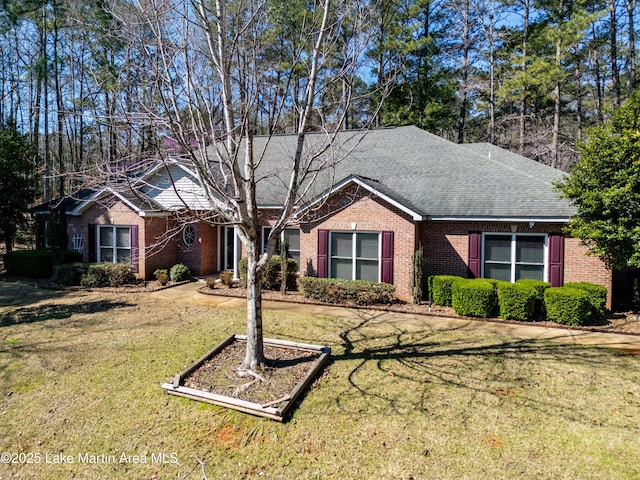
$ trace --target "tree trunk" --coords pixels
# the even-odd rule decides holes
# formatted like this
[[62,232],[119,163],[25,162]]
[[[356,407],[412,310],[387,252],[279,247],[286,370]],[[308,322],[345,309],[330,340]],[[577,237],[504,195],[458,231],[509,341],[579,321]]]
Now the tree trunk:
[[248,264],[247,273],[247,341],[245,357],[240,369],[254,371],[258,370],[265,365],[266,361],[264,354],[263,341],[262,318],[262,287],[261,270],[259,267],[259,247],[257,241],[251,241],[246,244]]
[[614,107],[620,106],[621,98],[621,93],[619,71],[617,61],[617,21],[615,0],[608,0],[610,17],[610,45],[611,67],[613,98]]
[[[520,100],[519,136],[519,154],[524,155],[525,146],[526,128],[527,91],[526,84],[523,87]],[[528,37],[529,33],[529,26],[530,4],[530,0],[525,0],[524,5],[524,20],[522,44],[522,57],[521,70],[526,79],[527,67]]]
[[636,88],[636,63],[635,40],[634,12],[636,0],[627,0],[628,26],[629,33],[628,37],[629,47],[629,70],[628,95]]
[[457,143],[462,144],[465,140],[466,121],[468,106],[468,81],[470,65],[469,62],[470,40],[470,9],[469,0],[465,0],[464,5],[463,38],[462,66],[461,73],[459,93],[459,113],[457,121]]

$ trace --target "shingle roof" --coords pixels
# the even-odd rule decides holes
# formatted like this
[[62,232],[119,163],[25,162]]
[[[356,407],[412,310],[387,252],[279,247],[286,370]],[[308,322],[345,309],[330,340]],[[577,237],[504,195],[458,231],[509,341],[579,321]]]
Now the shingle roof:
[[[563,172],[489,144],[458,145],[412,126],[373,130],[367,133],[341,132],[333,151],[338,155],[347,154],[330,174],[321,179],[311,193],[317,195],[344,179],[354,175],[374,189],[426,218],[496,218],[565,219],[573,215],[574,209],[567,201],[559,198],[552,184],[565,176]],[[263,177],[258,185],[258,203],[265,205],[274,205],[282,202],[288,161],[292,158],[296,137],[292,135],[272,136],[268,141],[265,137],[255,137],[255,152],[260,155],[264,150],[264,159],[257,173]],[[326,142],[327,134],[308,134],[307,150],[317,149]]]

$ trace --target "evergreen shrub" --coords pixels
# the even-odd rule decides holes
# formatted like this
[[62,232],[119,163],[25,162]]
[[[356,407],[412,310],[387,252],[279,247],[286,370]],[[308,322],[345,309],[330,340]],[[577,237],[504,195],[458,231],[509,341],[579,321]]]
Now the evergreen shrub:
[[474,317],[488,318],[493,316],[496,303],[496,283],[486,279],[463,279],[462,278],[453,282],[451,286],[451,301],[453,309],[460,315]]
[[593,308],[593,315],[605,316],[606,311],[607,293],[607,289],[603,286],[585,282],[571,282],[564,285],[566,287],[579,289],[585,291],[589,296],[591,304]]
[[545,291],[545,304],[547,319],[556,323],[574,326],[578,326],[586,324],[591,317],[592,307],[590,296],[585,290],[581,289],[564,286],[565,287],[550,288]]
[[[282,261],[280,255],[272,255],[262,271],[262,287],[267,290],[280,290],[282,279],[281,269],[282,271]],[[294,260],[289,258],[287,261],[287,290],[295,290],[297,286],[296,279],[297,281],[298,264]],[[240,285],[245,289],[247,285],[247,279],[248,261],[247,257],[243,257],[239,263],[239,267]]]
[[320,301],[324,303],[341,304],[369,305],[378,304],[391,304],[395,299],[395,286],[390,284],[357,280],[351,280],[308,277],[302,277],[298,279],[298,288],[305,297]]
[[192,276],[190,270],[186,265],[182,264],[176,264],[171,267],[169,274],[171,281],[176,282],[180,282],[190,280]]
[[436,305],[451,307],[452,305],[452,283],[463,278],[462,277],[449,275],[435,275],[429,277],[428,284],[429,282],[429,295],[432,302]]
[[536,289],[526,284],[520,283],[500,282],[497,286],[497,294],[499,309],[499,317],[505,319],[510,319],[524,321],[528,321],[532,320],[535,314],[536,301],[538,296]]

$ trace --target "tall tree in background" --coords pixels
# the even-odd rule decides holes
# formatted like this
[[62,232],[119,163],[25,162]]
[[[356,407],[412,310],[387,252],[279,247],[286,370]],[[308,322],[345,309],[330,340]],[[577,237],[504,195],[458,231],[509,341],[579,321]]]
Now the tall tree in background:
[[27,136],[18,132],[15,124],[11,119],[4,123],[0,124],[0,170],[2,174],[0,178],[0,230],[7,252],[11,252],[13,244],[18,227],[25,226],[29,207],[33,204],[36,193],[36,180],[35,173],[36,167],[34,150]]

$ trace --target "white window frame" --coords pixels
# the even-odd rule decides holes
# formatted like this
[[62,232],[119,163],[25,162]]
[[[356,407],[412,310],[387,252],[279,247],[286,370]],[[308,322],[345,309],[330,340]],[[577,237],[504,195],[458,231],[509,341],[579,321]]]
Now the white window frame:
[[381,282],[382,258],[382,231],[359,231],[351,230],[329,230],[328,249],[328,277],[333,279],[332,264],[332,259],[334,258],[331,246],[332,244],[332,237],[334,233],[347,234],[352,234],[352,254],[351,259],[352,261],[351,276],[350,280],[356,280],[357,264],[357,258],[356,253],[357,249],[356,238],[358,234],[376,234],[378,238],[378,245],[377,262],[378,260],[377,282]]
[[486,260],[485,255],[486,251],[485,246],[486,236],[494,236],[511,237],[510,266],[511,266],[510,275],[510,279],[511,283],[515,283],[516,267],[516,251],[517,237],[537,237],[543,239],[543,281],[548,281],[548,234],[531,233],[493,232],[483,232],[482,237],[482,248],[481,277],[485,279],[485,266]]
[[[119,263],[117,252],[119,250],[129,250],[129,258],[131,263],[132,258],[131,235],[131,225],[97,225],[96,239],[97,243],[97,262],[107,262],[102,259],[102,248],[112,248],[113,259],[110,263]],[[126,228],[129,232],[129,247],[119,247],[117,243],[117,228]],[[101,229],[112,229],[114,243],[112,247],[102,245],[100,240],[101,238]]]
[[[262,226],[262,253],[266,252],[268,233],[266,233],[274,228],[270,226]],[[279,241],[282,242],[284,238],[285,233],[290,230],[294,230],[298,232],[299,240],[301,240],[301,232],[300,228],[287,228],[281,232]],[[299,247],[297,250],[289,248],[289,255],[292,251],[297,252],[300,259],[298,263],[298,270],[301,271],[301,250]],[[279,255],[276,244],[276,249],[274,253]]]

